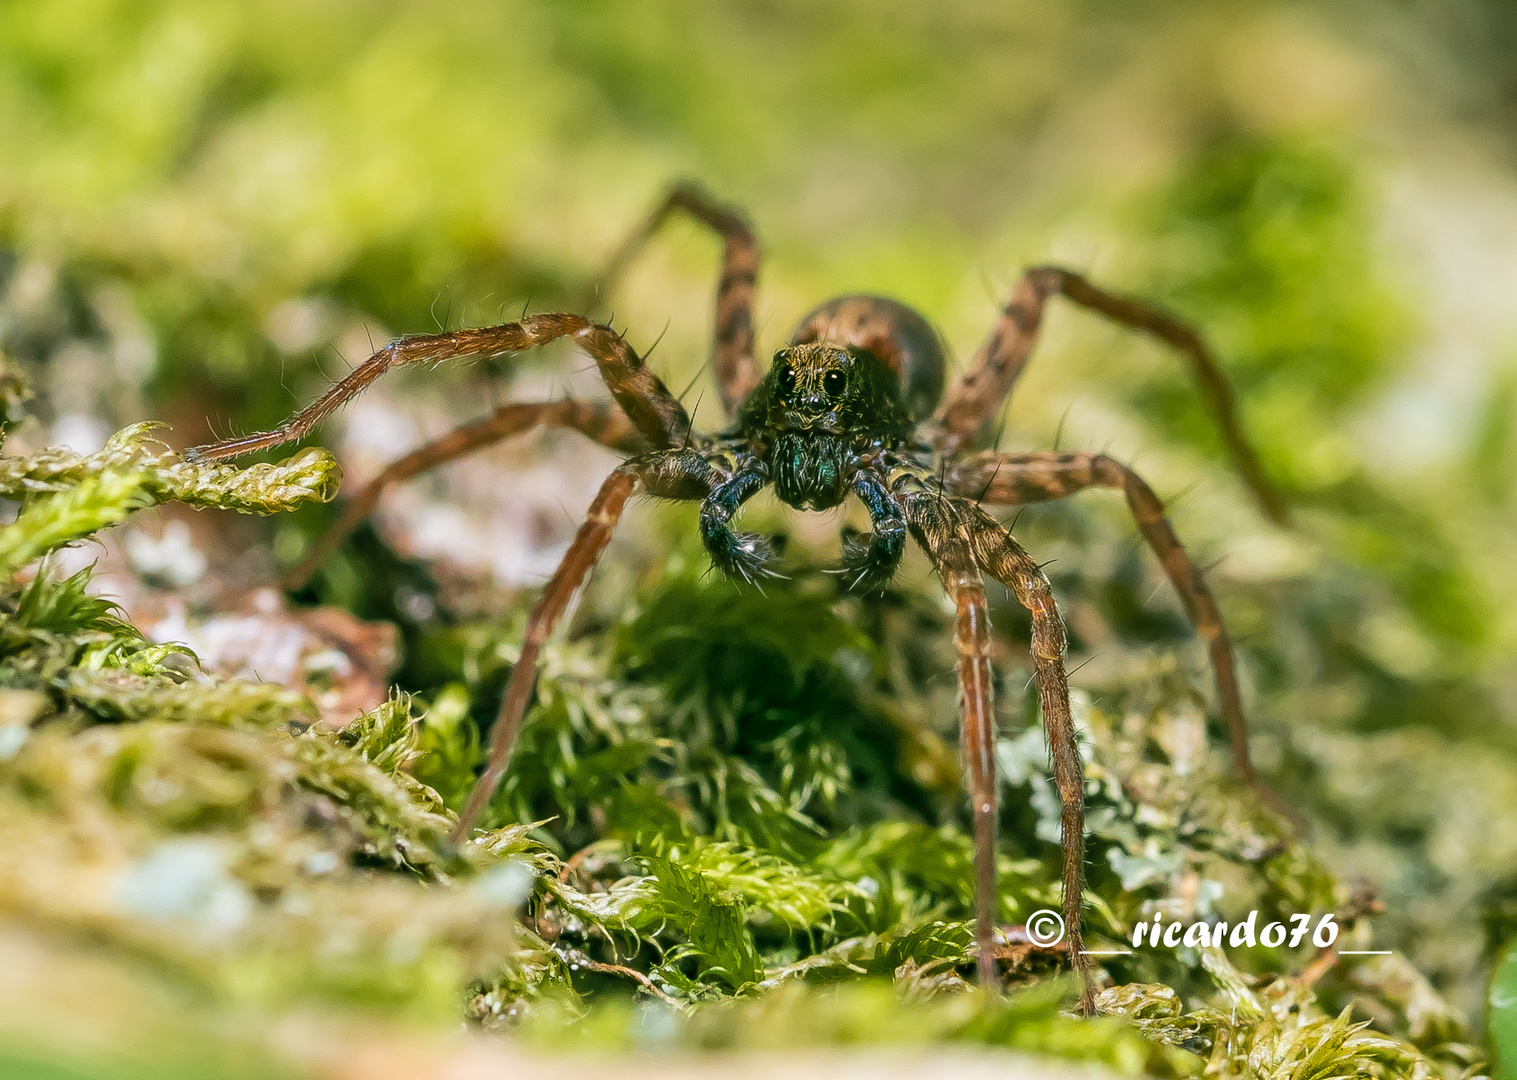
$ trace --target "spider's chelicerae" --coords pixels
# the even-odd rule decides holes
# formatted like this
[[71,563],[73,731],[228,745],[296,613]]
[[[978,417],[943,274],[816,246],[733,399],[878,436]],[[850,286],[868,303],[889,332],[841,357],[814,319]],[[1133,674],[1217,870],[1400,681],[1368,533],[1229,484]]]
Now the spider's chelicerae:
[[557,401],[508,404],[397,461],[349,503],[343,519],[285,583],[300,582],[375,505],[384,488],[536,425],[569,427],[627,456],[602,485],[558,569],[535,605],[491,735],[488,763],[459,819],[455,838],[467,837],[505,772],[532,693],[539,650],[605,548],[629,498],[637,489],[659,498],[701,501],[698,527],[715,566],[746,583],[770,575],[771,552],[761,537],[733,530],[733,519],[745,502],[767,485],[790,507],[826,511],[856,496],[873,522],[868,541],[846,541],[841,573],[856,590],[878,587],[893,576],[909,535],[925,550],[955,606],[962,737],[975,831],[976,941],[981,982],[994,985],[996,794],[990,624],[983,575],[1004,583],[1031,614],[1033,664],[1062,812],[1062,905],[1071,962],[1082,978],[1084,1010],[1093,1010],[1093,971],[1081,934],[1084,845],[1083,772],[1075,741],[1064,660],[1066,636],[1048,579],[990,509],[1061,498],[1096,485],[1119,489],[1208,647],[1237,773],[1255,785],[1229,638],[1204,576],[1180,544],[1153,490],[1128,467],[1101,452],[1000,453],[984,447],[990,422],[1028,361],[1046,301],[1055,294],[1173,344],[1190,363],[1242,473],[1264,511],[1278,521],[1285,516],[1241,433],[1227,384],[1195,332],[1147,306],[1103,292],[1072,271],[1040,266],[1023,275],[964,377],[944,395],[946,352],[928,322],[901,302],[857,294],[828,301],[807,315],[764,372],[756,360],[751,308],[759,259],[757,242],[742,217],[691,187],[677,187],[619,251],[602,281],[609,281],[674,212],[686,212],[725,239],[712,361],[728,426],[713,435],[695,432],[685,408],[616,331],[578,314],[538,314],[497,326],[401,338],[384,347],[278,429],[196,448],[189,457],[228,458],[299,439],[393,366],[520,352],[565,336],[594,360],[616,404]]

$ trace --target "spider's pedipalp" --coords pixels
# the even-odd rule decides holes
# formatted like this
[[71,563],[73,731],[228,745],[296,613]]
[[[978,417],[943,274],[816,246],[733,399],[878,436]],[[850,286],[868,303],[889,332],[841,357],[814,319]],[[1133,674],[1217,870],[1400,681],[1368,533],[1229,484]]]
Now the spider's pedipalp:
[[739,508],[765,485],[767,477],[755,461],[750,468],[739,472],[712,490],[702,504],[700,512],[700,528],[703,544],[715,567],[729,576],[749,584],[757,584],[763,577],[778,577],[768,566],[775,554],[769,542],[757,534],[733,531],[729,524]]
[[847,588],[853,591],[867,591],[884,586],[894,574],[900,563],[905,547],[906,523],[899,506],[892,497],[883,477],[876,470],[865,468],[854,477],[853,490],[869,511],[871,522],[871,533],[867,543],[845,534],[842,561],[837,571]]

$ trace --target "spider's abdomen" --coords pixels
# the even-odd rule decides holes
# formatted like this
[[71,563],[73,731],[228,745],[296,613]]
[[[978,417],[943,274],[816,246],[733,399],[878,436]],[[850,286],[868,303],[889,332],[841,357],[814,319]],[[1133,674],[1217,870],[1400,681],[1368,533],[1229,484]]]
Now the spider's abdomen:
[[802,509],[822,510],[832,508],[842,502],[849,490],[845,468],[848,458],[849,441],[836,435],[819,432],[781,432],[775,436],[768,455],[769,470],[776,496],[787,505]]
[[932,413],[942,395],[947,365],[946,349],[934,329],[920,314],[896,300],[858,293],[833,299],[812,310],[801,321],[791,337],[791,345],[821,342],[855,346],[877,356],[900,380],[902,396],[913,418],[920,421]]

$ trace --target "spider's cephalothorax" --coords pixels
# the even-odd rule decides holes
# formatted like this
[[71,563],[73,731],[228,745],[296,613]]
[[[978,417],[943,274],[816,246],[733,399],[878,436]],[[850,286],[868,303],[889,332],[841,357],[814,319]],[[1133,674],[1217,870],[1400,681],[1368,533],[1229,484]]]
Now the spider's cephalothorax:
[[775,354],[770,369],[738,405],[735,425],[714,444],[731,463],[732,481],[717,485],[701,510],[702,534],[715,566],[746,582],[766,573],[769,550],[759,536],[733,533],[725,526],[736,506],[769,482],[783,503],[804,510],[828,510],[856,493],[870,511],[874,534],[867,545],[847,538],[842,575],[853,589],[882,585],[899,564],[907,526],[889,492],[892,470],[916,464],[930,474],[931,450],[916,443],[916,427],[940,398],[946,359],[939,339],[920,315],[895,300],[857,294],[826,302],[802,319],[789,345]]
[[718,568],[746,582],[765,574],[771,554],[760,538],[730,528],[741,505],[767,484],[792,507],[824,511],[855,495],[871,515],[869,540],[845,542],[842,572],[849,587],[868,588],[884,583],[898,566],[908,533],[924,548],[954,604],[963,750],[975,832],[975,937],[981,981],[993,985],[997,802],[990,628],[983,575],[1002,581],[1032,616],[1031,656],[1062,809],[1063,907],[1069,954],[1083,981],[1082,1007],[1094,1010],[1094,972],[1081,933],[1084,846],[1083,773],[1076,747],[1064,664],[1065,634],[1047,577],[988,509],[1062,498],[1095,485],[1118,489],[1209,647],[1220,709],[1228,723],[1236,770],[1255,785],[1229,638],[1206,581],[1175,536],[1157,496],[1131,469],[1102,453],[999,453],[980,444],[1030,355],[1046,301],[1056,293],[1186,351],[1238,465],[1265,512],[1281,521],[1285,514],[1242,436],[1226,382],[1195,332],[1155,310],[1098,289],[1074,272],[1051,267],[1029,269],[1009,296],[995,329],[945,398],[946,351],[924,318],[898,302],[862,295],[840,297],[811,311],[762,376],[755,359],[751,312],[759,249],[743,218],[690,187],[678,187],[612,260],[596,295],[674,211],[689,213],[725,239],[712,363],[729,428],[709,437],[695,433],[688,412],[618,333],[579,314],[540,314],[497,326],[402,338],[385,347],[277,430],[225,441],[188,452],[203,459],[235,456],[300,438],[391,367],[518,352],[565,336],[595,360],[615,405],[563,400],[509,404],[399,459],[353,498],[336,527],[285,580],[299,585],[375,505],[384,488],[536,425],[568,426],[627,457],[605,481],[562,562],[534,607],[491,734],[489,761],[462,813],[454,836],[467,837],[504,774],[531,696],[541,647],[604,549],[633,490],[671,499],[699,500],[702,540]]
[[903,401],[898,377],[869,351],[825,342],[788,347],[776,355],[771,370],[743,404],[738,417],[738,432],[760,446],[777,496],[784,502],[799,509],[824,510],[840,504],[848,493],[850,475],[869,454],[899,445],[911,435],[912,421]]
[[733,533],[726,524],[736,506],[768,482],[781,502],[803,510],[826,510],[838,506],[854,490],[870,507],[875,526],[873,542],[865,546],[851,540],[845,547],[843,572],[854,587],[874,586],[887,579],[898,563],[904,546],[905,525],[887,495],[884,457],[902,449],[912,437],[913,419],[905,401],[900,375],[873,351],[840,340],[793,344],[777,353],[769,371],[741,404],[734,429],[718,443],[732,452],[734,478],[717,486],[701,508],[702,535],[716,567],[747,582],[767,572],[768,548],[757,535]]
[[778,498],[800,510],[830,510],[845,498],[851,473],[863,458],[884,446],[896,446],[910,434],[910,423],[895,376],[871,353],[832,344],[803,344],[779,352],[769,373],[749,395],[736,419],[741,434],[763,447],[762,456]]

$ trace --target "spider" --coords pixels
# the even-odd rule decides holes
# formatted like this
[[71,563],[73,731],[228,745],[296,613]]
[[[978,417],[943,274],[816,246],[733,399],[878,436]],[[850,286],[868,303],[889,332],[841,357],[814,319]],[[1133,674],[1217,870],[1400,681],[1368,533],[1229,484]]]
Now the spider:
[[1024,272],[965,374],[944,396],[947,352],[927,320],[900,302],[873,295],[843,295],[810,311],[764,372],[756,359],[752,309],[760,248],[744,217],[692,185],[677,185],[618,251],[599,281],[608,285],[674,213],[685,213],[724,239],[711,362],[728,426],[713,435],[696,431],[685,408],[618,332],[577,313],[545,313],[490,327],[402,337],[381,349],[273,431],[222,440],[187,452],[195,460],[229,458],[300,439],[388,370],[404,365],[516,353],[564,337],[593,358],[615,404],[564,400],[508,404],[395,461],[349,503],[341,519],[284,582],[297,587],[374,507],[385,488],[537,425],[570,428],[626,456],[601,486],[561,562],[535,603],[491,733],[487,763],[458,819],[454,841],[467,838],[505,773],[533,691],[541,648],[601,555],[634,491],[665,499],[700,501],[699,530],[713,565],[740,582],[756,583],[773,574],[769,544],[732,526],[740,507],[767,485],[790,507],[821,512],[856,497],[872,521],[867,541],[846,536],[840,571],[850,589],[873,590],[892,578],[909,536],[924,549],[954,605],[962,752],[974,824],[975,941],[980,982],[995,987],[995,844],[998,826],[991,634],[984,575],[1005,584],[1031,615],[1031,657],[1062,810],[1062,908],[1072,966],[1081,978],[1083,1011],[1094,1011],[1094,973],[1081,931],[1084,849],[1084,775],[1075,740],[1065,666],[1066,634],[1050,584],[1036,561],[988,509],[1063,498],[1093,486],[1119,489],[1207,647],[1237,775],[1255,787],[1230,640],[1204,575],[1179,542],[1154,491],[1133,470],[1102,452],[1001,453],[986,447],[993,417],[1029,360],[1046,303],[1054,294],[1171,344],[1188,360],[1247,485],[1266,515],[1282,523],[1286,513],[1243,436],[1229,386],[1197,333],[1152,307],[1103,291],[1073,271],[1044,265]]

